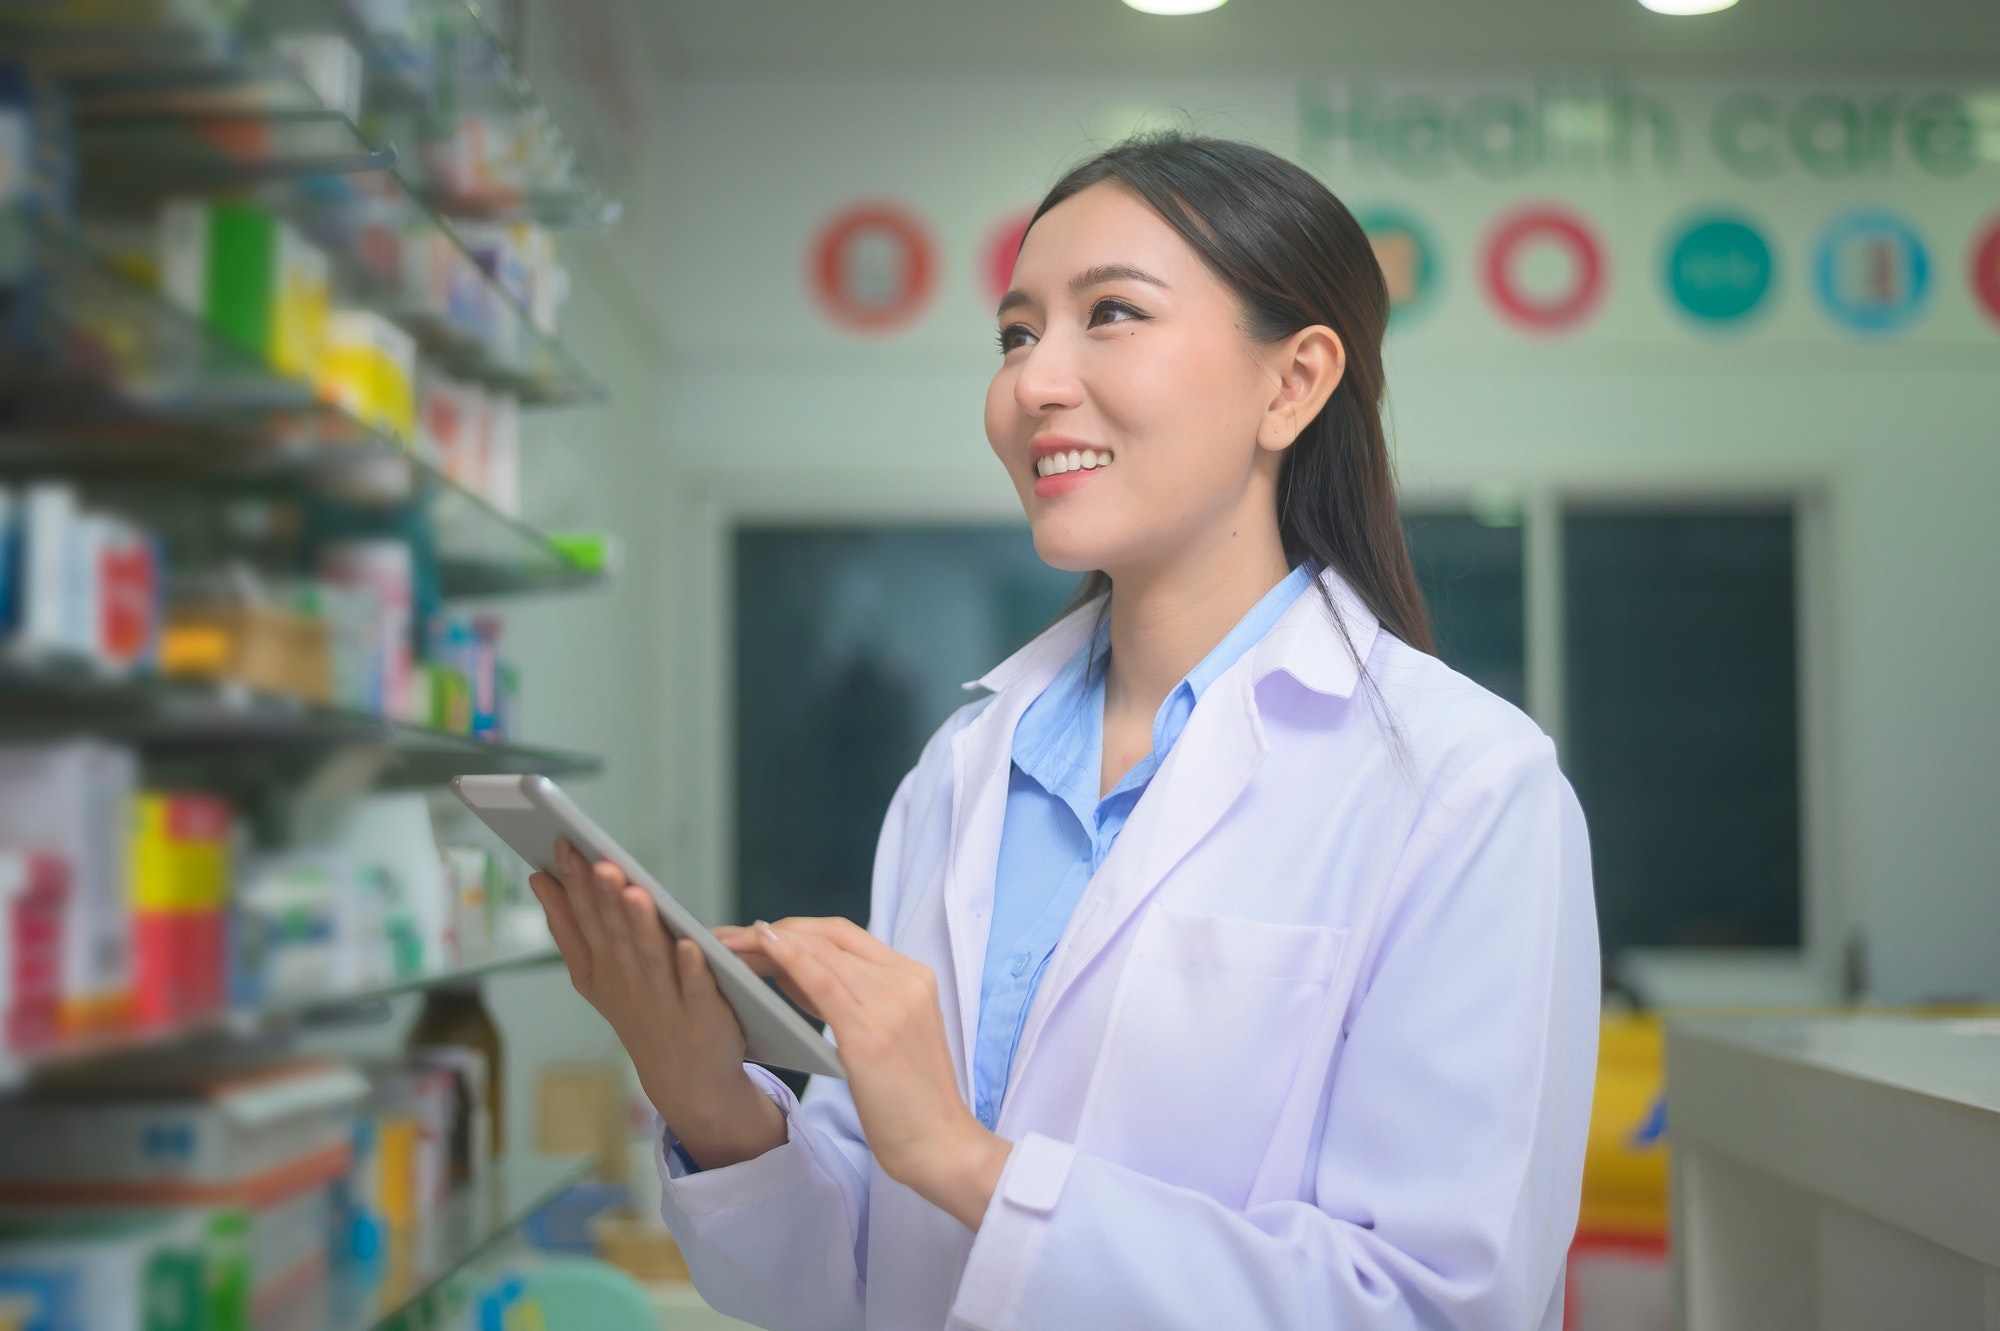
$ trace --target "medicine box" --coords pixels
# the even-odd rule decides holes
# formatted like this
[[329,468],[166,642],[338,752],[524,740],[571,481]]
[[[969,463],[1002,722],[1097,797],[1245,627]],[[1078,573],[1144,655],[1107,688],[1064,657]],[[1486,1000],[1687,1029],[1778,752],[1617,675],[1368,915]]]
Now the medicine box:
[[0,1204],[235,1205],[258,1208],[334,1182],[349,1168],[353,1108],[371,1090],[366,1079],[345,1064],[311,1059],[268,1064],[205,1063],[184,1057],[144,1068],[93,1067],[29,1096],[0,1101]]
[[328,331],[329,282],[326,255],[282,219],[255,204],[172,199],[162,208],[159,225],[161,285],[166,296],[247,352],[264,360],[282,375],[310,381],[319,367]]

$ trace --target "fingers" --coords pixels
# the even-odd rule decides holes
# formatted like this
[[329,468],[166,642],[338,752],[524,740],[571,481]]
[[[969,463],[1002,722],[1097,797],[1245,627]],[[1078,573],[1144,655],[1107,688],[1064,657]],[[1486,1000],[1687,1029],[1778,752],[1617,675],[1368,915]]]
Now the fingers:
[[536,872],[528,879],[531,889],[544,910],[553,938],[570,971],[573,983],[580,985],[588,981],[592,968],[592,951],[580,932],[562,884],[546,873]]
[[735,1014],[723,998],[706,959],[692,940],[680,939],[673,944],[673,957],[679,981],[678,992],[687,1013],[695,1021],[711,1021],[725,1018],[732,1023],[736,1022]]
[[801,1001],[802,1006],[835,1027],[836,1033],[857,1013],[861,1003],[842,975],[829,964],[834,947],[810,935],[784,936],[770,926],[763,926],[758,932],[765,954],[778,967],[780,982]]
[[650,894],[642,887],[627,885],[617,895],[626,917],[626,930],[640,959],[652,967],[671,967],[674,963],[669,940]]
[[906,957],[853,921],[842,917],[789,917],[776,923],[773,927],[784,932],[809,935],[823,939],[848,952],[875,962],[906,961]]

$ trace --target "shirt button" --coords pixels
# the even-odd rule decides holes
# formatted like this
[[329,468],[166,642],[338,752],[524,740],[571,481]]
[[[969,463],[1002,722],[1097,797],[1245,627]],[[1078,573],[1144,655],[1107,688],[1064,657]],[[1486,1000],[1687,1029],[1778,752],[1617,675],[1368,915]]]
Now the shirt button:
[[1011,968],[1011,973],[1014,977],[1018,978],[1024,975],[1030,964],[1030,957],[1026,954],[1018,954],[1013,961]]

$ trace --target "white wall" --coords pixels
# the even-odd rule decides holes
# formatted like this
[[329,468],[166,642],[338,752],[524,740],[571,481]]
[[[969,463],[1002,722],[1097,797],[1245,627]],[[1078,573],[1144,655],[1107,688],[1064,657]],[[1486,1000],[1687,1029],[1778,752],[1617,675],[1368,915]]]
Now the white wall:
[[[2000,529],[1987,512],[2000,488],[2000,342],[1970,308],[1955,240],[1935,254],[1938,308],[1926,330],[1900,341],[1862,345],[1818,321],[1795,281],[1772,325],[1743,340],[1703,341],[1662,315],[1647,273],[1653,222],[1731,184],[1691,169],[1686,179],[1619,185],[1595,177],[1492,186],[1458,180],[1427,197],[1461,255],[1483,217],[1514,200],[1550,193],[1609,214],[1616,284],[1598,324],[1569,340],[1526,342],[1500,328],[1461,271],[1427,332],[1391,342],[1394,435],[1406,486],[1449,492],[1481,483],[1652,490],[1781,485],[1820,497],[1826,612],[1814,674],[1825,695],[1814,778],[1824,865],[1811,913],[1815,948],[1805,975],[1772,996],[1828,999],[1835,953],[1849,923],[1866,929],[1876,998],[1901,1002],[1950,993],[2000,998],[2000,817],[2000,703],[1993,695]],[[1013,500],[980,432],[980,400],[993,367],[991,306],[977,279],[977,246],[1000,215],[1033,202],[1067,165],[1165,103],[1192,110],[1201,129],[1297,148],[1296,87],[1281,81],[1184,88],[1068,82],[815,81],[686,80],[657,91],[659,131],[643,164],[659,203],[642,236],[658,272],[642,288],[668,338],[659,443],[668,458],[670,679],[660,735],[676,784],[669,866],[711,913],[726,913],[726,668],[722,540],[733,512],[1009,514]],[[939,293],[911,329],[860,339],[832,329],[811,302],[804,274],[812,234],[834,207],[877,194],[901,200],[927,218],[943,247]],[[1915,208],[1942,233],[1959,228],[1993,197],[1990,165],[1976,194],[1910,176],[1791,183],[1758,198],[1793,269],[1825,209],[1877,196]],[[1406,183],[1355,178],[1354,192],[1394,193]]]

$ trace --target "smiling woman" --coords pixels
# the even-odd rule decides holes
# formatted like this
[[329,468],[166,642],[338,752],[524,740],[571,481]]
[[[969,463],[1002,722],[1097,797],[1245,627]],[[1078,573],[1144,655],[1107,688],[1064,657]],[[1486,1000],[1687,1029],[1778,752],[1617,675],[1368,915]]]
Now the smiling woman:
[[803,1098],[742,1059],[744,1044],[697,952],[666,941],[646,899],[606,863],[535,880],[577,985],[616,1026],[662,1119],[663,1213],[711,1304],[764,1327],[1300,1327],[1556,1331],[1565,1252],[1575,1224],[1597,1028],[1598,952],[1583,818],[1546,737],[1520,711],[1437,661],[1403,536],[1380,418],[1386,286],[1364,235],[1344,207],[1304,171],[1250,145],[1166,135],[1124,143],[1067,175],[1035,213],[998,312],[999,365],[985,401],[987,439],[1019,495],[1042,561],[1088,577],[1076,608],[978,681],[987,693],[946,720],[895,792],[877,844],[867,929],[842,919],[788,919],[717,934],[829,1027],[849,1080],[814,1079]]

